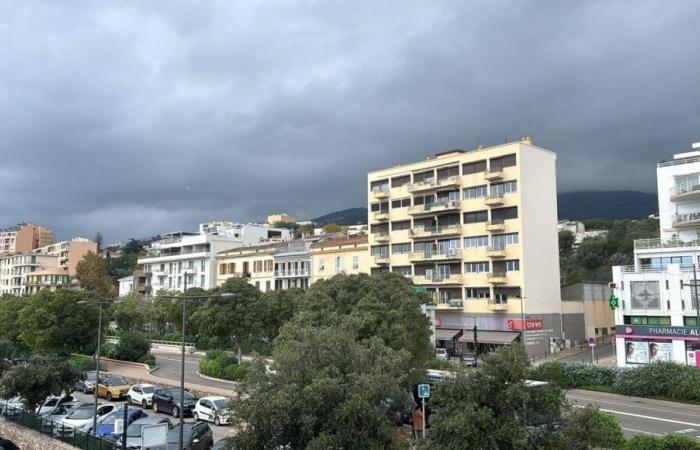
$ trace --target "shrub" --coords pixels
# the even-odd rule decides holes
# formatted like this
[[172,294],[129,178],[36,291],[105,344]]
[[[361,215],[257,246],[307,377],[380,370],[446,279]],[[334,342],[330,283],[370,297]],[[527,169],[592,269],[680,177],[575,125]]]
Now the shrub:
[[141,333],[126,332],[121,335],[120,342],[117,344],[115,353],[116,359],[128,361],[137,361],[147,355],[150,349],[150,343]]
[[676,400],[693,401],[700,401],[700,370],[670,362],[662,362],[623,371],[618,376],[613,386],[617,392],[625,395],[647,397],[663,397]]
[[624,447],[625,450],[700,450],[700,444],[691,437],[675,434],[669,434],[662,437],[658,437],[647,435],[641,435],[635,436],[628,441]]
[[140,358],[139,358],[138,362],[145,364],[147,364],[150,368],[154,368],[157,364],[156,363],[155,357],[149,353],[149,354],[145,355]]
[[82,371],[90,371],[95,370],[96,365],[95,364],[95,360],[93,357],[84,355],[72,355],[70,359],[72,363]]
[[226,367],[224,370],[223,378],[227,380],[236,381],[241,381],[245,378],[249,364],[244,363],[240,365],[236,364],[232,364]]
[[204,358],[201,359],[199,363],[199,372],[205,375],[219,378],[223,378],[225,368],[236,363],[236,358],[233,356],[221,350],[214,350],[207,353]]
[[459,367],[458,363],[438,359],[434,358],[426,363],[426,368],[436,370],[454,370]]
[[102,356],[109,358],[115,359],[116,357],[116,346],[110,342],[106,342],[102,344],[100,352]]
[[618,375],[619,369],[613,368],[607,366],[593,365],[582,363],[550,361],[552,362],[546,362],[530,369],[529,377],[535,380],[546,381],[557,385],[566,389],[588,386],[612,386],[615,380]]

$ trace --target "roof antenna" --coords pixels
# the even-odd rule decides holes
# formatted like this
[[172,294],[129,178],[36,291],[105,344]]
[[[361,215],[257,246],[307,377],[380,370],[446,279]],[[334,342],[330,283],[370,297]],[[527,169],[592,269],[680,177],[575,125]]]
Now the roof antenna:
[[507,143],[508,142],[507,133],[504,133],[504,143]]

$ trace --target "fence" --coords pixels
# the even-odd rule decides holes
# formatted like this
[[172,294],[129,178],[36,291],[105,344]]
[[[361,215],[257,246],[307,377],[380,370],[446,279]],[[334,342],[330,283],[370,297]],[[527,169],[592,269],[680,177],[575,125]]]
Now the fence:
[[93,435],[74,427],[68,426],[61,422],[55,421],[27,411],[23,409],[8,405],[2,408],[2,416],[6,419],[18,425],[38,432],[44,435],[63,442],[74,447],[85,450],[117,450],[121,448],[120,443]]

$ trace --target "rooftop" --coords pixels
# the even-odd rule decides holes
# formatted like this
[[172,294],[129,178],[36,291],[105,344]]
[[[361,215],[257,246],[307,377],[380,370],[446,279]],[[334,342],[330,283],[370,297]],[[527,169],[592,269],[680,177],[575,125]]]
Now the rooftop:
[[366,244],[368,241],[368,237],[365,235],[356,235],[358,236],[344,237],[331,239],[319,242],[312,245],[312,248],[323,248],[348,245],[353,245]]

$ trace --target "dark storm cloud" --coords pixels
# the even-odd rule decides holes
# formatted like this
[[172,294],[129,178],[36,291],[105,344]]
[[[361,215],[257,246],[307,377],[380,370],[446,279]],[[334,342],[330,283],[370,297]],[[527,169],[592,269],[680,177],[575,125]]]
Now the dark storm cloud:
[[27,220],[50,225],[63,237],[102,231],[109,241],[193,226],[198,222],[216,218],[246,221],[264,218],[268,212],[288,211],[304,218],[364,203],[366,172],[402,162],[409,162],[444,149],[496,144],[531,133],[538,144],[558,152],[559,189],[655,189],[654,163],[700,139],[698,91],[700,84],[700,44],[696,25],[700,4],[694,1],[652,2],[491,1],[487,2],[172,2],[22,2],[0,2],[0,221],[0,227]]

